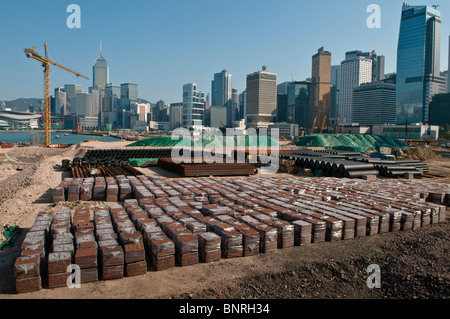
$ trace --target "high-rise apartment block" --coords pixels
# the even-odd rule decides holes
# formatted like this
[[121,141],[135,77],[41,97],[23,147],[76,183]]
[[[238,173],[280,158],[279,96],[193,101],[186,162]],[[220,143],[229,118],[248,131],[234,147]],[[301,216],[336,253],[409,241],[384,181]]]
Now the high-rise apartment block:
[[441,89],[445,79],[440,76],[441,16],[440,12],[435,8],[427,6],[413,6],[403,3],[401,21],[397,55],[397,63],[396,94],[397,106],[396,119],[398,124],[413,123],[428,123],[429,105],[434,94],[442,93]]
[[183,127],[190,129],[199,129],[203,127],[204,111],[205,93],[197,90],[197,85],[194,83],[190,83],[183,86]]
[[370,52],[364,52],[357,50],[353,51],[350,51],[346,52],[346,60],[350,60],[355,58],[358,57],[364,57],[372,60],[372,82],[374,82],[381,81],[385,79],[385,56],[381,55],[376,55],[378,54],[374,50]]
[[172,130],[183,126],[183,103],[179,102],[181,103],[170,103],[169,107],[170,129]]
[[361,56],[357,56],[345,60],[341,62],[339,94],[339,116],[340,118],[339,123],[350,124],[353,122],[352,115],[353,117],[353,90],[360,85],[366,83],[372,83],[372,60]]
[[246,117],[254,123],[263,122],[271,122],[276,116],[277,90],[277,74],[267,72],[267,68],[263,65],[262,71],[260,71],[247,75],[246,98]]
[[312,72],[311,95],[311,124],[316,120],[319,126],[322,122],[328,127],[327,120],[329,115],[331,82],[331,53],[326,51],[325,52],[323,47],[318,50],[318,51],[312,58]]

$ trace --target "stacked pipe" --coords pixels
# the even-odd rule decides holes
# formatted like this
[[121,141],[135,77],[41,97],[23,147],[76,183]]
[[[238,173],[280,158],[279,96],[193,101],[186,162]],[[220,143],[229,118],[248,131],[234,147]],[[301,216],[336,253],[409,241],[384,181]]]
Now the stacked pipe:
[[[326,177],[336,177],[340,178],[344,177],[349,178],[358,178],[370,175],[378,176],[379,172],[375,168],[373,164],[367,163],[361,163],[344,159],[346,155],[333,155],[338,157],[329,158],[331,157],[322,157],[319,155],[315,156],[298,154],[285,154],[281,153],[279,158],[286,158],[295,159],[297,164],[303,169],[307,168],[316,171],[321,170]],[[313,152],[301,152],[303,153],[314,154]]]
[[[131,158],[156,158],[171,157],[172,148],[158,149],[149,148],[147,149],[114,149],[92,150],[88,150],[85,154],[83,158],[88,163],[97,164],[103,164],[106,166],[115,165],[119,165],[124,162]],[[78,164],[79,160],[76,161]]]

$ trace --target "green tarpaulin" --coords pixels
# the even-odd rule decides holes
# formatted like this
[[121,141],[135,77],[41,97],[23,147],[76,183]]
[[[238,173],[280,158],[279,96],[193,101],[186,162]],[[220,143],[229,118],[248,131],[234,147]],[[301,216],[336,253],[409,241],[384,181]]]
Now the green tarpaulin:
[[183,147],[202,147],[209,148],[217,146],[232,146],[259,147],[266,147],[279,146],[279,143],[275,140],[267,136],[261,137],[257,136],[253,137],[247,136],[239,137],[235,136],[231,137],[221,136],[218,137],[214,135],[213,136],[204,138],[196,141],[186,138],[179,138],[174,140],[170,137],[156,137],[143,140],[127,145],[129,147],[176,147],[174,146]]
[[365,152],[379,149],[380,148],[389,148],[393,149],[398,148],[409,148],[406,144],[399,140],[393,139],[392,137],[372,135],[352,134],[312,134],[299,139],[294,143],[298,146],[313,147],[324,147],[338,150],[342,150],[358,152]]
[[173,141],[171,137],[152,137],[154,138],[150,138],[135,142],[126,146],[131,147],[139,146],[144,147],[173,147],[175,146],[192,147],[194,146],[194,142],[192,140],[180,138],[174,140]]
[[139,167],[148,165],[152,164],[156,164],[158,162],[158,158],[131,158],[127,160],[128,164],[134,167]]

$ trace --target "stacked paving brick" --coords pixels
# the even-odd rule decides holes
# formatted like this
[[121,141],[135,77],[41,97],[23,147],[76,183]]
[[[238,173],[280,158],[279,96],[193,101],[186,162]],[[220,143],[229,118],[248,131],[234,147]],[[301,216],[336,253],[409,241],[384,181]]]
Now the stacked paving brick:
[[110,208],[111,215],[114,229],[118,237],[118,241],[122,248],[124,253],[124,267],[126,276],[134,276],[147,273],[147,265],[142,233],[137,230],[135,225],[128,215],[132,215],[130,208],[132,206],[126,206],[116,205]]
[[98,265],[97,261],[98,255],[98,245],[94,233],[94,225],[90,218],[90,208],[82,208],[80,209],[75,209],[72,219],[72,224],[76,247],[75,258],[75,264],[79,266],[81,270],[81,283],[85,283],[98,281]]
[[116,178],[112,177],[105,177],[107,189],[106,187],[106,202],[116,202],[118,201],[119,191],[119,186],[117,182]]
[[67,280],[71,273],[69,268],[67,267],[74,263],[74,255],[75,251],[74,242],[74,237],[72,233],[71,211],[67,209],[60,210],[57,210],[53,217],[53,221],[51,227],[51,252],[48,256],[48,286],[50,289],[67,286]]
[[67,200],[67,187],[73,180],[73,178],[65,178],[58,186],[52,189],[52,193],[53,201],[54,203],[63,202]]
[[92,199],[95,201],[102,201],[106,200],[106,179],[103,177],[95,177],[94,182]]
[[[98,182],[98,193],[108,194],[108,186],[116,185],[117,204],[94,208],[94,225],[89,219],[89,210],[80,209],[75,211],[70,221],[70,211],[58,211],[50,224],[45,220],[50,213],[42,213],[32,229],[32,235],[27,234],[27,244],[42,243],[25,254],[39,256],[39,265],[31,257],[28,276],[37,283],[45,261],[45,238],[51,233],[51,253],[71,253],[75,263],[81,263],[82,269],[95,269],[94,250],[98,253],[98,268],[102,280],[121,278],[145,273],[149,262],[152,269],[157,271],[173,267],[193,265],[199,262],[213,262],[225,258],[247,257],[289,247],[332,241],[343,240],[392,232],[416,229],[445,220],[450,191],[450,187],[446,184],[428,183],[412,180],[385,180],[369,181],[350,179],[322,178],[291,178],[181,179],[173,180],[151,176],[105,178],[105,187],[100,180],[94,179],[93,196]],[[69,256],[49,257],[49,275],[59,273],[67,277],[64,268],[69,262]],[[81,181],[73,179],[66,186],[76,185]],[[19,282],[17,291],[27,291]],[[28,263],[23,260],[18,262],[18,266]],[[58,284],[62,285],[64,279],[62,275]],[[18,276],[18,280],[24,280],[23,274]],[[50,259],[55,267],[50,269]]]
[[52,212],[40,212],[37,217],[34,224],[27,233],[21,247],[21,255],[16,260],[14,266],[15,281],[17,293],[22,293],[36,291],[42,289],[42,277],[45,273],[46,253],[47,244],[49,240],[49,233],[52,221]]
[[90,201],[93,197],[93,192],[94,178],[90,177],[92,178],[85,178],[82,183],[80,187],[80,200],[83,201]]
[[114,230],[110,211],[114,209],[112,205],[111,207],[94,207],[94,216],[95,236],[98,242],[99,264],[99,275],[102,280],[122,279],[124,275],[124,255],[122,247],[119,244],[117,240],[117,235]]

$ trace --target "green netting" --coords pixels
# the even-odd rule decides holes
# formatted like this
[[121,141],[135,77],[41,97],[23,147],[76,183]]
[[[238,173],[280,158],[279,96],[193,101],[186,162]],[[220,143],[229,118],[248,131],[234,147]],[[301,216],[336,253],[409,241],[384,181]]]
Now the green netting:
[[304,137],[296,141],[296,146],[317,147],[326,147],[332,149],[359,152],[365,152],[375,150],[382,148],[409,148],[406,144],[399,140],[393,139],[392,137],[372,135],[352,134],[313,134]]
[[146,147],[171,147],[178,146],[189,147],[193,147],[195,142],[191,141],[193,140],[180,138],[172,140],[172,138],[170,137],[153,137],[155,138],[150,138],[135,142],[126,146],[131,147],[136,147],[134,146]]
[[204,138],[198,144],[205,148],[209,148],[219,146],[225,146],[232,147],[236,146],[241,147],[267,147],[267,148],[279,146],[280,144],[275,140],[267,136],[260,137],[258,136],[235,136],[229,137],[225,136],[221,137],[214,136],[210,137]]
[[172,147],[176,146],[181,147],[204,147],[209,148],[219,146],[234,146],[257,147],[266,147],[279,146],[279,143],[275,140],[267,136],[261,137],[257,136],[253,137],[247,136],[240,137],[234,136],[230,137],[224,136],[217,137],[214,135],[210,137],[205,137],[197,141],[195,141],[185,138],[180,138],[173,140],[169,137],[156,137],[143,140],[126,145],[130,147]]
[[127,160],[128,164],[134,167],[139,167],[153,163],[158,161],[158,158],[131,158]]

